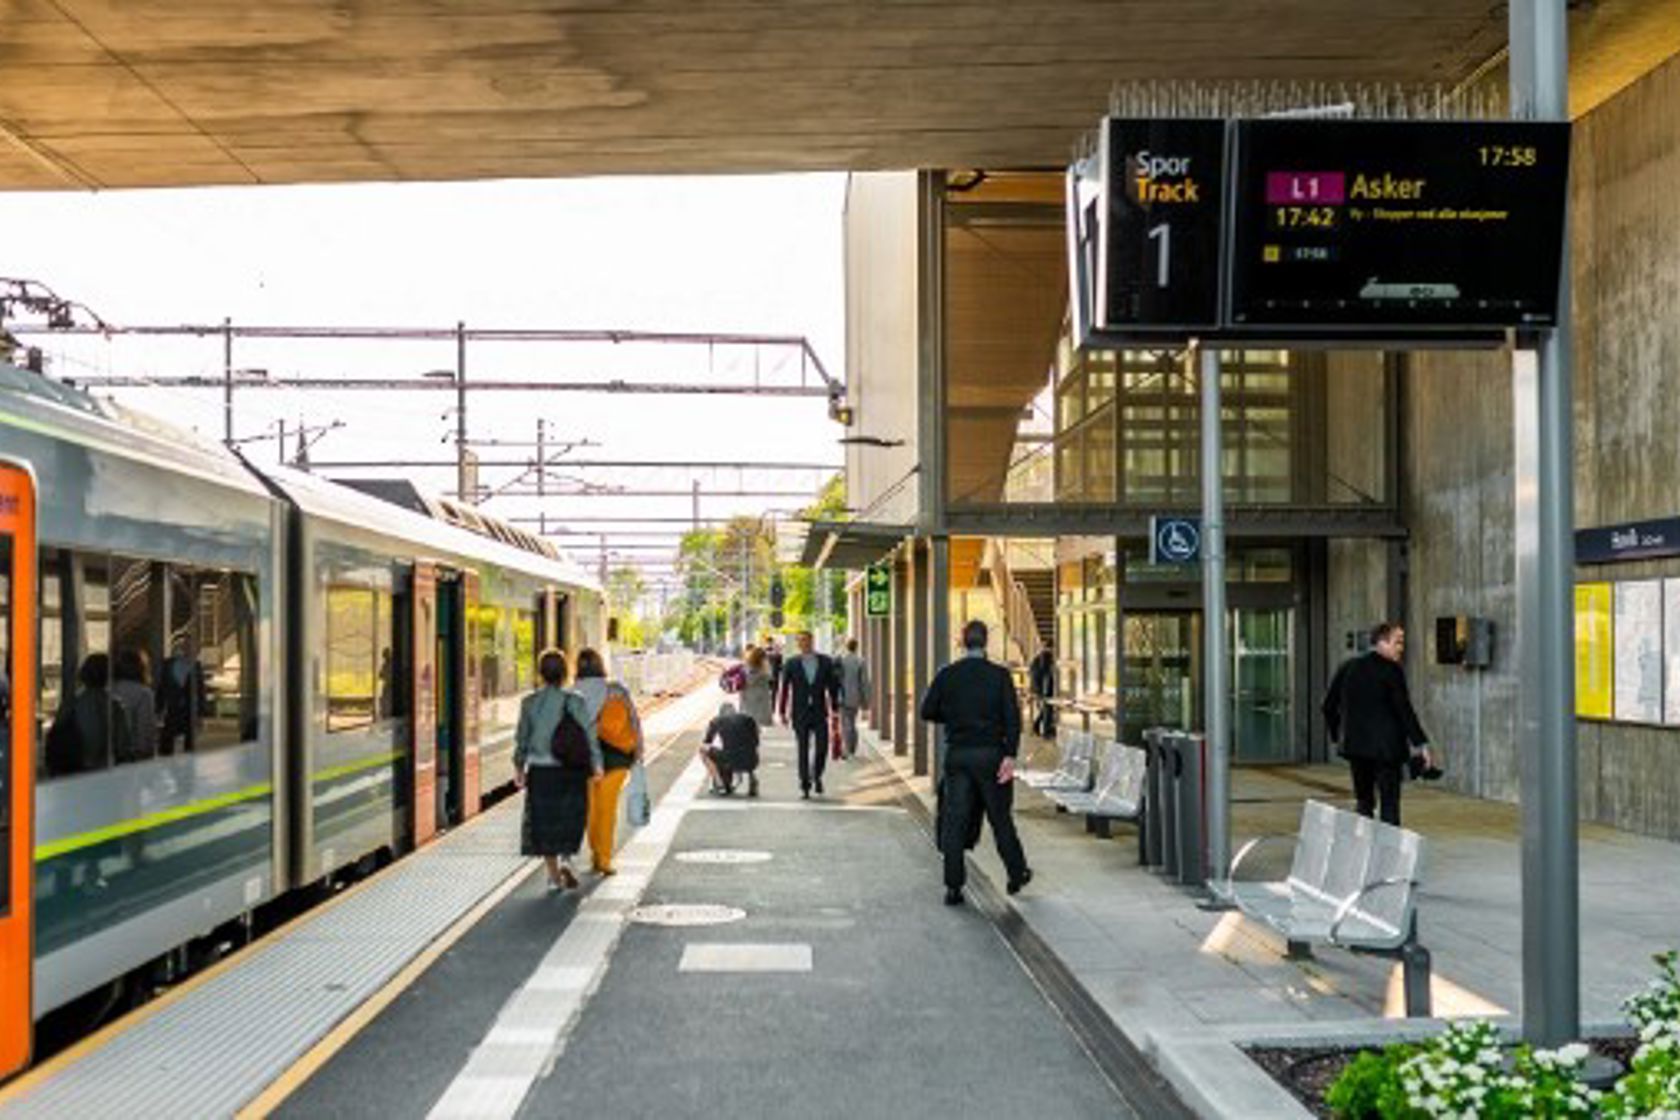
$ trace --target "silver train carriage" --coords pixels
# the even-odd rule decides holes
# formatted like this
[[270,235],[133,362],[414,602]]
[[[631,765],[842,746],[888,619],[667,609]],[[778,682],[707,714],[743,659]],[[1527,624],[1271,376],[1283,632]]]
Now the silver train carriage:
[[[0,736],[0,990],[0,1058],[26,1044],[31,1022],[298,888],[379,854],[401,854],[476,812],[486,795],[511,781],[512,736],[519,695],[532,687],[537,650],[605,642],[599,585],[545,541],[397,484],[380,497],[289,469],[256,470],[226,450],[29,372],[0,364],[0,701],[7,734]],[[20,506],[10,488],[32,489],[33,501]],[[30,556],[13,555],[13,541],[29,542]]]

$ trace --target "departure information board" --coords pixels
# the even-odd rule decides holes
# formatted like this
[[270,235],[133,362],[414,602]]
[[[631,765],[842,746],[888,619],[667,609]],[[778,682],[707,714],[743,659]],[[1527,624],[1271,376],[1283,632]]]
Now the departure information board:
[[1095,326],[1102,331],[1172,332],[1215,327],[1220,320],[1220,287],[1223,215],[1227,177],[1225,164],[1226,126],[1224,120],[1108,118],[1104,123],[1099,154],[1101,190],[1096,241],[1099,256],[1096,269]]
[[1567,194],[1569,125],[1558,122],[1502,122],[1263,119],[1237,122],[1228,327],[1235,333],[1260,326],[1284,335],[1329,330],[1449,331],[1453,328],[1549,327],[1555,324]]

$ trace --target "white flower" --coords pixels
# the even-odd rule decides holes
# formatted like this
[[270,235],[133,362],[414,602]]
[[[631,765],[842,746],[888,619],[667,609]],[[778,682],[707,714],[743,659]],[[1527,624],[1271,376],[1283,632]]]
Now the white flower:
[[1566,1064],[1574,1065],[1584,1061],[1588,1055],[1589,1049],[1585,1043],[1575,1042],[1562,1047],[1557,1053],[1557,1057]]

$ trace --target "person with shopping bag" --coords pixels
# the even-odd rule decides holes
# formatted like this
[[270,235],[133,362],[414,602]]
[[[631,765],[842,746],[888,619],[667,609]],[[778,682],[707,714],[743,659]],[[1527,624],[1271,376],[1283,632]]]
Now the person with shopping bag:
[[614,875],[613,858],[620,795],[632,770],[641,761],[644,743],[638,714],[628,690],[619,682],[608,680],[604,658],[597,650],[588,647],[579,652],[574,691],[583,698],[590,725],[600,746],[603,773],[589,788],[588,835],[594,872],[602,876]]
[[585,832],[590,785],[603,771],[602,755],[582,697],[564,687],[568,667],[564,653],[551,648],[540,655],[538,669],[543,685],[522,700],[516,734],[514,764],[516,784],[525,791],[521,835],[521,854],[540,856],[545,863],[551,892],[579,886],[571,864]]

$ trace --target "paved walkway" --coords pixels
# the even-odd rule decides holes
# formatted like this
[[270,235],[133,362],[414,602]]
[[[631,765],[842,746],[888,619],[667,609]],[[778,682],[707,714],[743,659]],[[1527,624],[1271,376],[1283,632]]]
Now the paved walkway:
[[[1112,841],[1088,835],[1080,818],[1058,813],[1045,797],[1022,789],[1016,816],[1036,879],[1012,904],[1138,1048],[1146,1052],[1191,1105],[1206,1115],[1299,1117],[1305,1113],[1264,1074],[1231,1050],[1235,1042],[1364,1041],[1418,1029],[1404,1022],[1398,963],[1325,949],[1303,963],[1284,960],[1282,940],[1235,914],[1200,911],[1189,893],[1138,865],[1135,830],[1117,825]],[[1405,823],[1427,836],[1429,847],[1420,907],[1422,940],[1434,954],[1434,1011],[1442,1017],[1518,1015],[1521,985],[1520,825],[1516,808],[1413,784],[1405,792]],[[1620,1000],[1652,977],[1651,954],[1680,945],[1680,845],[1585,825],[1580,836],[1583,1020],[1590,1026],[1620,1024]],[[1302,800],[1311,797],[1350,807],[1345,766],[1238,769],[1233,774],[1233,847],[1255,835],[1295,832]],[[973,856],[975,865],[997,885],[1005,878],[988,836]],[[882,754],[918,795],[931,804],[931,783],[910,775],[910,759]],[[1271,865],[1281,876],[1289,859],[1286,845]]]
[[[760,799],[716,798],[704,790],[689,733],[653,771],[662,802],[652,823],[621,854],[621,874],[578,895],[546,896],[534,875],[285,1103],[282,1115],[305,1117],[575,1114],[776,1117],[1158,1117],[1172,1112],[1130,1104],[1044,995],[980,907],[945,908],[935,851],[890,767],[876,759],[829,764],[827,797],[800,801],[788,734],[778,730],[767,737]],[[645,907],[730,907],[741,913],[718,925],[666,926],[623,920],[635,902]],[[595,976],[585,955],[567,948],[587,922],[586,940],[614,926]],[[576,996],[571,1012],[548,1007],[566,991]],[[520,1050],[544,1046],[534,1067]]]

